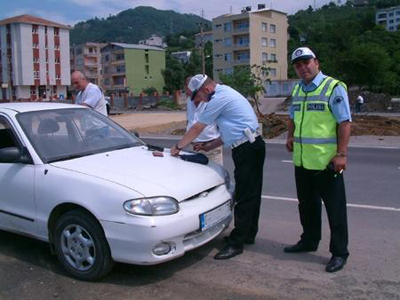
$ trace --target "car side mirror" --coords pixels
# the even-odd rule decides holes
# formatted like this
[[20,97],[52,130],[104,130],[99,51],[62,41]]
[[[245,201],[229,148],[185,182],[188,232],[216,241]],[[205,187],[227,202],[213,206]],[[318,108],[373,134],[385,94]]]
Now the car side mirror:
[[17,147],[8,147],[0,149],[0,163],[18,163],[27,164],[32,163],[32,160],[30,156],[25,148],[21,149]]

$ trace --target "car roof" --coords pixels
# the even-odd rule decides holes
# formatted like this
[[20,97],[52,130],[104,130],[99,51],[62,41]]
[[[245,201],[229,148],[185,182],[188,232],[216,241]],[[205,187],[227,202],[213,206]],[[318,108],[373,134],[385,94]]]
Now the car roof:
[[46,110],[55,109],[76,108],[85,108],[84,106],[62,103],[37,102],[10,102],[6,103],[0,103],[0,110],[2,109],[6,109],[13,110],[17,112],[24,112],[35,111]]

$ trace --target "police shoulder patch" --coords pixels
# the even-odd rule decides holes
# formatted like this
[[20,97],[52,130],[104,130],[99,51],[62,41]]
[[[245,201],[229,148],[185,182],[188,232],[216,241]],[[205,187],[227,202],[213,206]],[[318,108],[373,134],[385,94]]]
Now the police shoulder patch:
[[334,105],[335,104],[338,104],[343,101],[343,97],[339,97],[341,96],[337,97],[333,100]]

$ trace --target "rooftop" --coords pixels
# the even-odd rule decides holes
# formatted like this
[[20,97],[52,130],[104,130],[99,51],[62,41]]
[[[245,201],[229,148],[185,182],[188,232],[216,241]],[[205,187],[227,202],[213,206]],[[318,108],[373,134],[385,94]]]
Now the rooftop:
[[25,15],[21,15],[1,20],[0,21],[0,25],[5,25],[15,23],[24,23],[37,25],[41,25],[55,27],[63,28],[67,29],[71,29],[70,25],[65,25],[48,20],[34,16],[27,14],[23,14]]

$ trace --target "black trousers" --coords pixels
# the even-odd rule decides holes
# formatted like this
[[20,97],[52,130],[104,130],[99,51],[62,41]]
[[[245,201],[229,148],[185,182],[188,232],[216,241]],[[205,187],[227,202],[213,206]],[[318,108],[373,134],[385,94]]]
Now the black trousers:
[[262,187],[263,175],[263,168],[265,157],[265,143],[261,137],[257,137],[253,143],[247,142],[237,147],[232,150],[232,156],[235,167],[234,173],[235,181],[235,191],[234,198],[236,202],[234,212],[234,228],[230,234],[229,243],[237,247],[242,247],[245,239],[254,239],[258,231],[258,223],[260,211]]
[[321,238],[321,219],[322,199],[325,205],[327,213],[331,234],[329,249],[333,256],[339,256],[345,258],[349,257],[348,246],[348,231],[346,201],[345,187],[342,173],[335,175],[334,171],[324,170],[322,171],[308,170],[302,167],[295,167],[295,176],[299,205],[300,221],[303,228],[303,232],[301,236],[301,240],[308,244],[317,246]]

